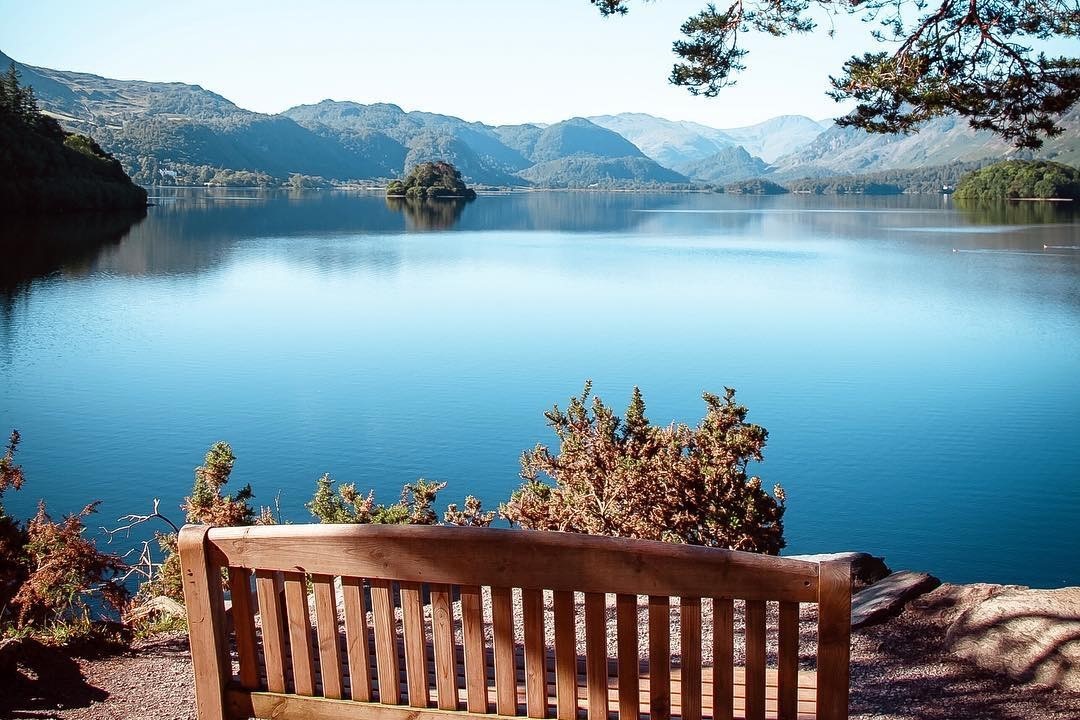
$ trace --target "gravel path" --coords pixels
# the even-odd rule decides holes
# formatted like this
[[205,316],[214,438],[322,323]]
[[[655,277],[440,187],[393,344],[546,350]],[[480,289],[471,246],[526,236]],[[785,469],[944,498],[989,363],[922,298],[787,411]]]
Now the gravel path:
[[[1055,693],[1003,680],[948,657],[942,649],[945,630],[952,619],[978,596],[978,586],[945,586],[911,603],[902,615],[882,625],[858,631],[853,635],[851,709],[853,720],[1075,720],[1080,717],[1080,694]],[[194,720],[192,678],[185,635],[172,635],[136,645],[130,652],[102,657],[73,658],[41,647],[26,653],[12,683],[0,677],[0,718],[56,718],[60,720],[106,719],[111,720]],[[812,615],[804,615],[803,641],[813,643]]]

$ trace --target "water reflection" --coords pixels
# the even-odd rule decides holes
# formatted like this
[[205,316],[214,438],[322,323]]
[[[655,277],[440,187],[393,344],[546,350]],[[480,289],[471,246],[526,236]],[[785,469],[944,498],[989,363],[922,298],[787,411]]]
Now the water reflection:
[[5,306],[9,305],[14,297],[26,290],[30,282],[37,278],[59,273],[68,278],[77,278],[86,274],[91,270],[96,259],[106,247],[119,245],[133,227],[147,215],[144,209],[136,212],[84,213],[46,217],[12,217],[7,219],[7,226],[0,235],[0,255],[3,259],[0,269],[0,298]]
[[446,230],[456,226],[466,205],[474,201],[461,198],[415,198],[387,197],[386,206],[393,211],[404,213],[407,230],[414,231]]

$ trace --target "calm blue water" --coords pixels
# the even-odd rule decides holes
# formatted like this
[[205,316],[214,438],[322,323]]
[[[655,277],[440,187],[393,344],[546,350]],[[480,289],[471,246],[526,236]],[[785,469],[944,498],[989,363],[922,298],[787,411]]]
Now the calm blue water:
[[8,510],[26,517],[42,495],[56,514],[102,498],[101,525],[123,513],[148,510],[155,496],[173,517],[209,444],[228,439],[238,456],[233,483],[254,485],[257,500],[301,521],[316,478],[326,471],[393,501],[402,484],[421,476],[448,482],[443,503],[474,493],[494,505],[516,487],[519,453],[539,442],[554,442],[542,412],[578,392],[587,377],[603,399],[622,410],[635,383],[641,386],[653,422],[697,422],[703,412],[700,392],[731,386],[771,437],[758,474],[788,491],[787,553],[858,549],[885,555],[892,567],[930,570],[949,580],[1011,582],[1043,586],[1080,583],[1080,219],[1068,210],[1031,206],[958,209],[944,198],[749,198],[697,195],[532,194],[481,198],[469,205],[428,211],[388,207],[383,198],[356,194],[261,195],[252,191],[171,191],[134,226],[114,220],[8,224],[3,242],[49,248],[0,272],[0,428],[20,428],[28,487],[5,498]]

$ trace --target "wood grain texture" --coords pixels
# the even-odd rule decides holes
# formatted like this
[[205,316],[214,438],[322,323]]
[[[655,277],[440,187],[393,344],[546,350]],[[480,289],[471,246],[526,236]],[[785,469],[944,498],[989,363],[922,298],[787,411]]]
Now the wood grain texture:
[[746,669],[746,720],[765,720],[766,708],[766,631],[765,627],[766,615],[765,601],[747,601],[745,613],[746,625],[745,641]]
[[422,589],[419,583],[404,582],[400,583],[400,595],[403,623],[408,699],[410,707],[425,708],[428,704],[429,687],[426,665],[426,641],[425,634]]
[[436,688],[437,692],[437,707],[446,710],[457,710],[458,692],[451,590],[449,585],[435,585],[430,588],[432,619],[432,630]]
[[701,638],[702,633],[701,616],[701,598],[682,597],[680,601],[680,639],[681,655],[680,659],[681,675],[680,700],[682,720],[701,720],[702,710],[702,661]]
[[219,569],[208,558],[207,527],[188,525],[181,529],[178,539],[183,586],[196,687],[196,704],[201,720],[223,720],[226,716],[224,691],[231,674],[231,666],[225,662],[222,651],[225,623],[223,593]]
[[397,646],[397,625],[394,613],[394,603],[392,583],[388,580],[374,578],[370,583],[371,600],[374,629],[379,701],[385,704],[397,705],[401,703],[399,679],[399,664]]
[[586,681],[588,704],[588,720],[607,720],[608,704],[608,670],[606,624],[606,599],[604,593],[585,593],[584,602],[586,642]]
[[734,606],[732,598],[713,598],[713,704],[714,720],[733,720],[734,674],[733,658],[734,654]]
[[574,592],[558,590],[553,593],[556,698],[556,715],[559,720],[576,720],[577,708],[577,659]]
[[350,682],[350,696],[352,700],[367,702],[372,699],[372,689],[370,665],[371,661],[368,632],[367,613],[362,578],[352,577],[342,577],[343,605],[345,620],[347,663]]
[[251,690],[259,689],[259,673],[256,631],[252,595],[252,573],[248,570],[240,568],[229,568],[228,573],[233,622],[239,667],[239,680],[242,687]]
[[798,692],[799,640],[799,603],[781,602],[779,606],[778,621],[778,720],[795,720],[797,716]]
[[491,598],[492,626],[494,648],[496,712],[503,715],[515,715],[517,702],[512,598],[511,589],[503,587],[491,587]]
[[316,627],[319,655],[319,667],[322,683],[322,695],[329,698],[338,699],[343,698],[343,681],[340,654],[337,603],[333,577],[317,575],[311,578],[312,582],[316,616]]
[[546,670],[544,610],[543,591],[538,589],[522,589],[523,633],[526,699],[526,710],[529,718],[544,718],[547,714],[547,700],[548,696]]
[[312,631],[307,597],[306,576],[301,573],[288,572],[283,574],[285,594],[290,657],[296,694],[307,696],[314,695],[315,681],[315,672],[311,641]]
[[820,720],[845,720],[848,716],[850,660],[851,576],[850,564],[844,561],[829,561],[821,563],[821,582],[819,595],[817,712]]
[[263,652],[267,681],[267,687],[270,692],[285,692],[285,668],[286,660],[285,633],[278,573],[274,571],[255,570],[256,588],[259,602]]
[[616,622],[618,665],[619,720],[639,720],[639,664],[637,595],[618,594],[616,598]]
[[667,596],[650,596],[648,602],[649,652],[648,666],[651,679],[650,688],[650,720],[668,720],[671,716],[670,659],[670,602]]
[[522,587],[663,596],[692,596],[723,595],[743,598],[816,602],[818,564],[787,558],[654,541],[511,529],[429,526],[359,525],[278,525],[212,529],[209,536],[215,561],[222,565],[337,575],[351,575],[416,582]]
[[488,709],[486,674],[486,656],[484,643],[481,588],[477,586],[461,586],[459,590],[461,598],[462,628],[467,699],[467,708],[469,713],[486,713]]

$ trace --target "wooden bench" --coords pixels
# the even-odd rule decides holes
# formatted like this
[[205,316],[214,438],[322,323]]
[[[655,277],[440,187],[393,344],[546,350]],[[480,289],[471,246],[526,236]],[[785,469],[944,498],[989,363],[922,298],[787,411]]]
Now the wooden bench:
[[[562,533],[480,528],[356,525],[295,525],[239,528],[183,527],[179,537],[199,718],[438,720],[508,716],[573,720],[839,719],[848,716],[850,617],[850,567],[845,563],[817,563],[686,545]],[[816,672],[800,671],[799,603],[818,604]],[[767,667],[767,603],[778,603],[776,668]],[[745,620],[743,668],[734,666],[737,606]],[[702,666],[703,629],[711,631],[712,666]],[[679,611],[678,653],[673,653],[672,613]],[[232,604],[227,613],[222,568],[228,579]],[[711,611],[711,627],[702,628],[702,606]],[[648,631],[639,639],[639,605]]]

